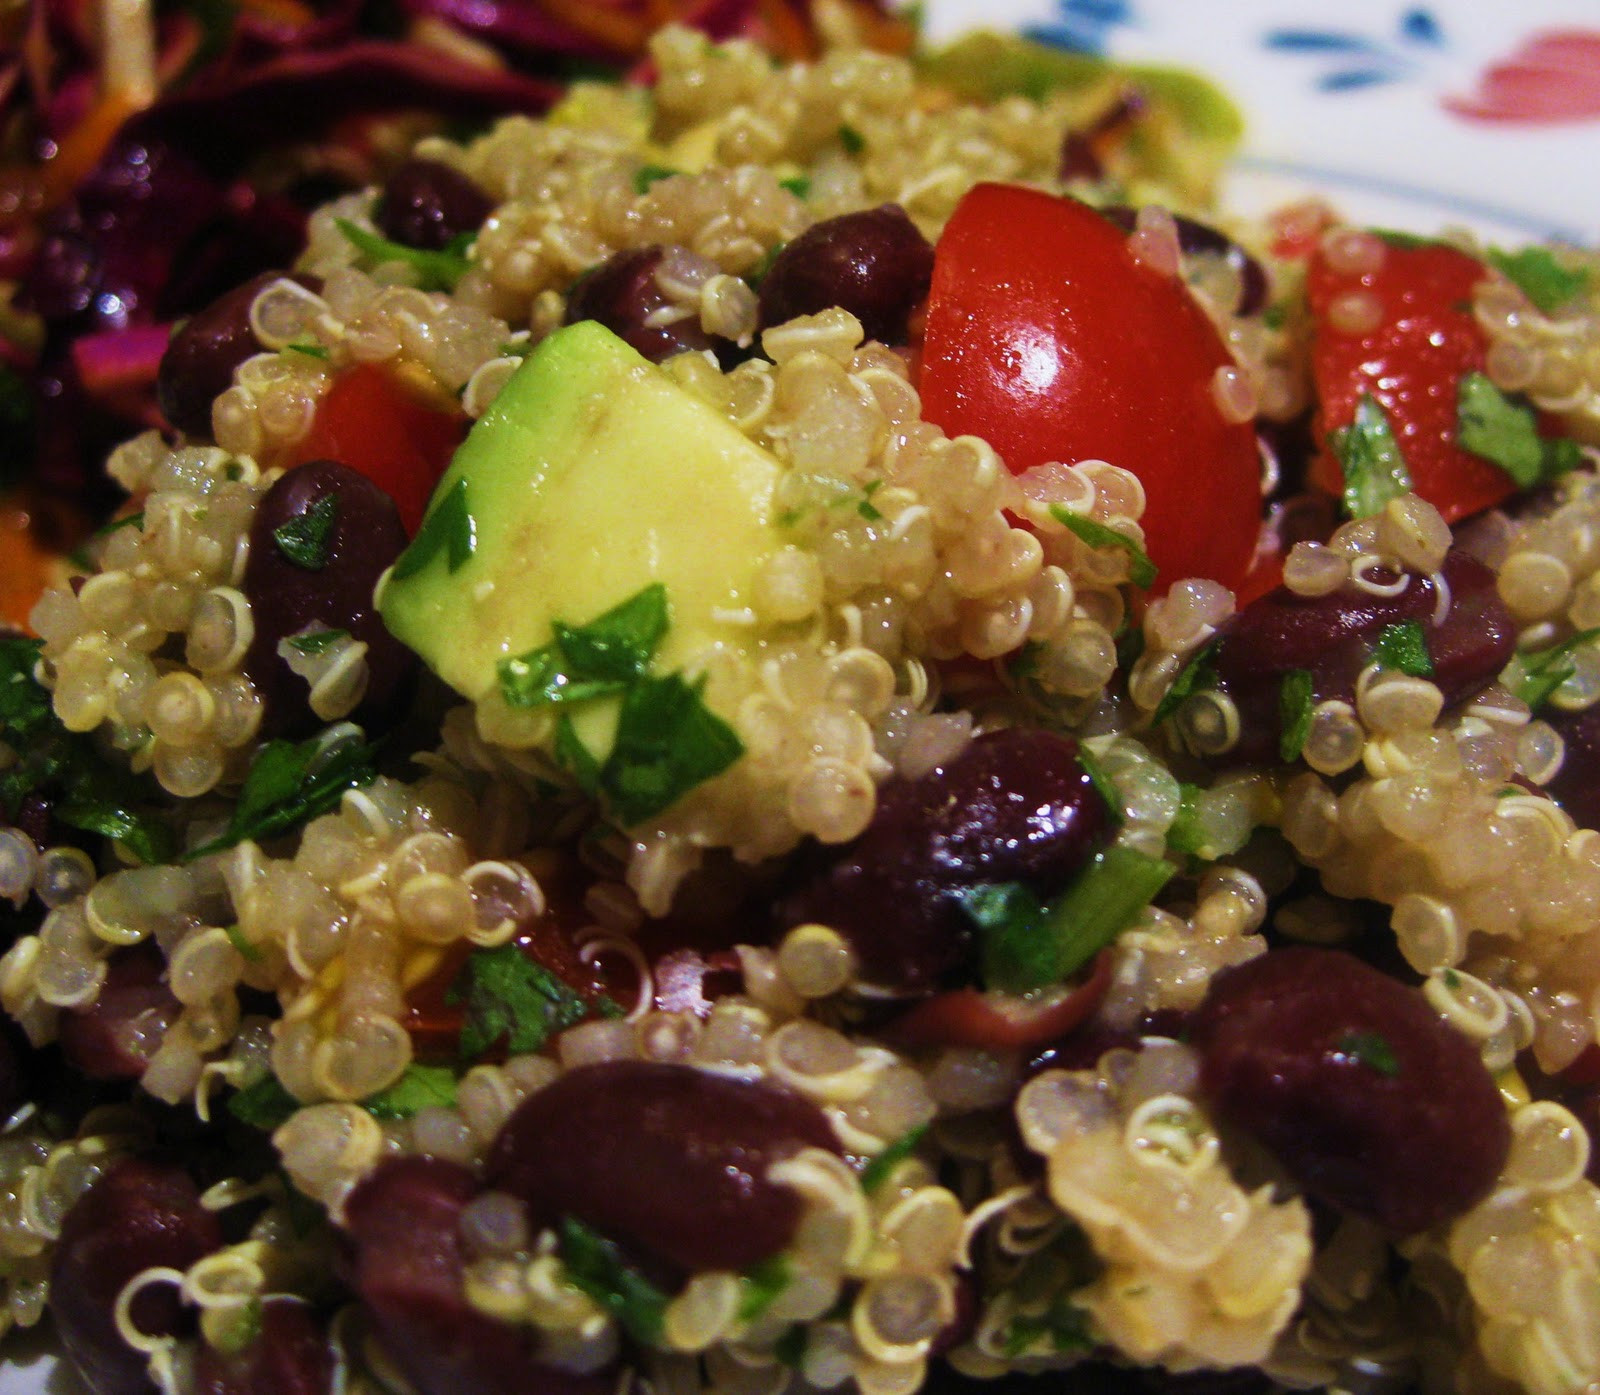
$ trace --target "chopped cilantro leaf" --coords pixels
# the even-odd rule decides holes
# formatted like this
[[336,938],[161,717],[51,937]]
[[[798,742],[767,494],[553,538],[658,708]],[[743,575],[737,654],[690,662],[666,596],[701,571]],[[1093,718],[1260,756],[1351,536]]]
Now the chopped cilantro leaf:
[[1411,478],[1388,418],[1381,404],[1371,394],[1363,393],[1352,424],[1333,433],[1331,444],[1344,476],[1343,503],[1350,518],[1364,518],[1380,512],[1389,501],[1411,490]]
[[363,1101],[364,1108],[377,1119],[387,1121],[408,1119],[426,1107],[455,1107],[457,1096],[457,1076],[448,1067],[424,1065],[413,1062],[406,1069],[398,1081]]
[[1353,1032],[1347,1033],[1338,1043],[1337,1050],[1340,1055],[1357,1062],[1388,1078],[1396,1078],[1401,1072],[1399,1062],[1390,1043],[1378,1032]]
[[1157,570],[1141,546],[1132,537],[1058,504],[1050,507],[1051,515],[1064,525],[1089,547],[1096,548],[1117,547],[1128,553],[1130,558],[1130,579],[1141,588],[1149,588],[1156,580]]
[[327,347],[315,342],[291,342],[285,347],[290,351],[308,357],[324,361],[330,359],[330,352]]
[[644,678],[631,685],[623,699],[614,746],[599,774],[599,788],[613,813],[625,826],[637,824],[664,810],[693,787],[719,774],[743,754],[743,745],[733,730],[702,701],[703,679],[691,684],[677,674]]
[[780,185],[798,198],[803,200],[808,198],[811,190],[811,180],[807,177],[803,175],[780,180]]
[[669,624],[666,586],[656,582],[593,620],[577,627],[556,621],[552,643],[520,657],[504,660],[499,665],[500,688],[509,706],[524,708],[584,700],[621,692],[644,675]]
[[1490,248],[1486,258],[1492,265],[1519,287],[1533,304],[1546,315],[1553,314],[1589,288],[1591,277],[1587,268],[1563,266],[1548,248],[1534,246],[1511,252]]
[[1196,652],[1178,674],[1152,715],[1152,723],[1159,724],[1170,717],[1187,698],[1197,692],[1210,688],[1215,682],[1215,657],[1218,641],[1213,640]]
[[858,155],[864,150],[866,142],[861,133],[854,128],[846,124],[841,124],[838,128],[838,138],[841,145],[847,154]]
[[328,493],[317,497],[304,512],[295,515],[273,529],[273,537],[278,549],[292,564],[305,570],[320,571],[329,561],[328,548],[331,533],[339,514],[339,499],[336,494]]
[[262,1324],[262,1299],[257,1295],[244,1303],[218,1313],[218,1318],[226,1319],[216,1324],[215,1346],[226,1355],[235,1356],[252,1346],[260,1336]]
[[878,508],[872,503],[872,497],[883,484],[883,479],[876,479],[867,483],[863,488],[862,497],[856,505],[857,511],[861,517],[870,522],[880,521],[884,516]]
[[580,790],[592,797],[599,792],[601,764],[577,734],[569,712],[561,712],[557,722],[554,746],[554,754],[559,765],[572,775]]
[[92,535],[95,539],[102,538],[129,527],[143,529],[145,518],[144,510],[140,510],[111,520],[97,528]]
[[1180,803],[1178,811],[1166,834],[1167,847],[1173,851],[1189,855],[1205,856],[1207,840],[1199,821],[1198,800],[1203,791],[1199,785],[1183,782],[1180,786]]
[[406,263],[417,272],[419,289],[452,291],[470,266],[467,254],[476,234],[463,234],[441,250],[426,250],[405,246],[366,229],[348,219],[338,218],[335,223],[339,230],[364,258],[375,265],[396,261]]
[[222,928],[229,941],[242,958],[252,963],[260,963],[264,958],[262,950],[245,936],[239,925],[230,924]]
[[227,1108],[235,1118],[248,1125],[269,1132],[278,1128],[301,1107],[300,1101],[288,1092],[275,1075],[269,1072],[260,1079],[234,1093],[227,1099]]
[[465,1004],[465,1015],[459,1041],[459,1053],[462,1061],[473,1061],[503,1042],[507,1054],[524,1054],[541,1049],[551,1037],[588,1017],[591,1006],[582,995],[511,943],[491,949],[477,950],[468,956],[445,998],[448,1004]]
[[376,777],[374,746],[354,741],[342,741],[329,748],[317,737],[298,744],[284,739],[271,740],[258,751],[247,773],[224,834],[184,855],[187,862],[250,839],[257,841],[281,834],[337,807],[345,791],[370,784]]
[[1309,734],[1314,704],[1313,675],[1309,670],[1295,669],[1284,674],[1280,684],[1279,703],[1280,738],[1279,747],[1280,759],[1287,763],[1299,758]]
[[1094,1345],[1087,1312],[1076,1307],[1062,1294],[1057,1294],[1046,1311],[1040,1314],[1017,1313],[1005,1327],[1001,1339],[1005,1356],[1014,1359],[1027,1355],[1061,1354],[1090,1351]]
[[1120,789],[1086,747],[1079,746],[1078,761],[1096,791],[1104,801],[1113,818],[1120,823],[1125,817],[1125,807]]
[[737,1316],[739,1323],[750,1323],[761,1317],[788,1286],[792,1278],[791,1268],[781,1253],[765,1259],[739,1276],[742,1290]]
[[1566,438],[1548,438],[1540,435],[1534,410],[1507,397],[1483,373],[1475,372],[1464,375],[1458,389],[1457,441],[1461,448],[1491,462],[1505,472],[1520,488],[1531,488],[1572,470],[1583,460],[1578,443]]
[[1413,677],[1432,677],[1434,670],[1425,630],[1421,622],[1416,620],[1408,620],[1386,626],[1380,633],[1375,650],[1375,657],[1382,667],[1398,670]]
[[664,1293],[624,1260],[620,1248],[572,1216],[563,1216],[558,1227],[558,1249],[570,1281],[614,1317],[621,1327],[637,1340],[651,1346],[659,1344],[667,1300]]
[[1519,655],[1514,668],[1521,676],[1511,685],[1517,696],[1535,711],[1542,706],[1561,685],[1577,671],[1573,656],[1576,651],[1600,639],[1600,628],[1585,630],[1552,647]]
[[647,163],[637,170],[634,177],[634,189],[637,194],[643,195],[657,182],[682,172],[670,167]]
[[928,1124],[923,1124],[912,1129],[890,1143],[880,1152],[867,1161],[859,1175],[859,1182],[863,1191],[870,1195],[877,1191],[901,1162],[913,1155],[928,1131]]
[[297,652],[308,655],[321,655],[341,641],[350,638],[350,632],[345,629],[324,629],[305,633],[289,637],[285,642]]
[[421,571],[442,553],[447,557],[448,572],[453,574],[470,559],[477,547],[476,524],[468,504],[466,478],[460,478],[446,494],[434,502],[416,536],[394,564],[392,575],[397,579],[405,579]]

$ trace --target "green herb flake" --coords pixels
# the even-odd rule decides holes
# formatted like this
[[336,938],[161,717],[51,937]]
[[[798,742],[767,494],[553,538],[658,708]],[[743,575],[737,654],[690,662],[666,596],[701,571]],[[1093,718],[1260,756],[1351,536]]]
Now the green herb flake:
[[569,713],[563,711],[558,718],[554,742],[554,755],[558,764],[571,775],[581,791],[590,796],[598,795],[600,785],[601,764],[577,734],[576,728]]
[[581,994],[511,943],[491,949],[477,950],[468,956],[445,998],[448,1004],[464,1004],[465,1014],[459,1040],[459,1056],[464,1062],[477,1060],[502,1042],[508,1055],[518,1055],[538,1051],[555,1035],[590,1016],[590,1004]]
[[1600,640],[1600,628],[1592,628],[1580,632],[1555,646],[1518,655],[1511,672],[1517,675],[1510,685],[1515,693],[1532,710],[1536,710],[1549,700],[1556,690],[1576,673],[1575,652]]
[[1288,321],[1288,312],[1286,306],[1280,302],[1274,302],[1267,305],[1262,312],[1262,319],[1264,327],[1273,331],[1282,330]]
[[558,1251],[571,1283],[605,1309],[632,1338],[648,1346],[659,1345],[668,1298],[663,1292],[625,1261],[619,1248],[573,1216],[563,1216],[558,1226]]
[[275,1075],[269,1072],[260,1079],[232,1094],[227,1101],[227,1109],[240,1122],[267,1132],[275,1131],[302,1107],[300,1101],[288,1092]]
[[1065,1295],[1057,1294],[1046,1311],[1040,1314],[1017,1313],[1004,1328],[1001,1338],[1002,1347],[1007,1358],[1016,1359],[1026,1355],[1062,1354],[1090,1351],[1094,1345],[1087,1313],[1071,1304]]
[[517,658],[502,660],[498,667],[501,690],[508,706],[526,708],[580,701],[622,692],[644,675],[669,624],[666,586],[656,582],[593,620],[578,626],[555,622],[553,642]]
[[477,547],[476,522],[469,508],[466,478],[461,478],[441,497],[436,497],[416,536],[394,564],[392,574],[395,579],[405,579],[420,572],[442,554],[446,557],[448,573],[453,574],[471,558]]
[[328,493],[317,497],[304,512],[295,515],[273,529],[273,538],[280,553],[295,566],[308,571],[321,571],[329,560],[328,548],[331,534],[339,515],[339,499],[336,494]]
[[807,176],[801,175],[779,180],[780,186],[802,200],[808,199],[811,191],[811,181]]
[[95,538],[103,538],[129,527],[137,528],[142,530],[145,520],[144,510],[140,510],[111,520],[97,528],[91,536]]
[[737,1321],[747,1324],[759,1320],[793,1280],[791,1267],[782,1254],[771,1256],[740,1275],[741,1294],[737,1314]]
[[264,958],[263,951],[245,936],[240,926],[235,923],[223,927],[225,934],[234,948],[249,963],[261,963]]
[[292,342],[285,346],[287,350],[294,353],[318,360],[327,361],[330,357],[330,350],[325,346],[314,342]]
[[1166,842],[1169,850],[1190,856],[1206,856],[1207,838],[1200,822],[1198,801],[1204,790],[1198,785],[1183,781],[1180,785],[1180,802],[1178,811],[1167,831]]
[[1353,518],[1364,518],[1380,512],[1391,499],[1398,497],[1412,490],[1412,481],[1387,415],[1382,406],[1370,393],[1363,393],[1351,425],[1334,432],[1331,439],[1332,449],[1341,466],[1344,478],[1343,501],[1346,512]]
[[298,744],[285,739],[276,739],[261,747],[252,762],[234,806],[226,831],[221,836],[185,854],[185,862],[231,847],[246,840],[260,841],[286,832],[336,808],[347,790],[368,785],[376,778],[374,745],[344,740],[329,748],[317,737]]
[[1554,314],[1590,288],[1591,278],[1588,268],[1563,266],[1549,249],[1535,246],[1511,252],[1490,248],[1486,258],[1492,265],[1520,288],[1532,303],[1546,315]]
[[1060,895],[1043,905],[1029,888],[1015,882],[978,886],[958,894],[958,901],[980,931],[983,978],[988,988],[1013,993],[1025,993],[1066,981],[1134,922],[1177,869],[1169,862],[1114,845],[1101,852]]
[[643,195],[655,184],[682,172],[670,167],[648,163],[641,166],[634,175],[634,187],[636,194]]
[[1134,585],[1146,589],[1154,584],[1158,571],[1143,549],[1134,539],[1119,531],[1058,504],[1050,506],[1050,513],[1088,546],[1098,549],[1112,547],[1119,548],[1128,553],[1130,560],[1129,575]]
[[735,732],[703,702],[704,678],[691,684],[677,674],[642,679],[631,686],[623,698],[614,746],[600,772],[599,787],[612,812],[626,826],[638,824],[669,807],[692,788],[722,772],[743,754],[744,747]]
[[910,1130],[890,1143],[880,1152],[868,1160],[859,1174],[859,1183],[864,1192],[871,1195],[878,1191],[887,1181],[899,1164],[913,1155],[928,1132],[928,1124],[922,1124]]
[[1529,489],[1571,471],[1581,463],[1583,453],[1575,441],[1565,438],[1548,438],[1540,435],[1535,410],[1506,396],[1481,371],[1465,374],[1459,385],[1457,405],[1457,442],[1461,448],[1496,465],[1521,488]]
[[1411,676],[1424,678],[1433,677],[1434,669],[1427,642],[1426,630],[1419,620],[1408,620],[1386,626],[1380,633],[1375,648],[1374,656],[1381,667],[1397,670]]
[[1125,819],[1126,813],[1122,793],[1100,763],[1086,747],[1080,745],[1077,756],[1078,762],[1096,791],[1104,801],[1113,819],[1120,823]]
[[1452,991],[1459,989],[1461,982],[1459,973],[1451,968],[1446,968],[1442,976],[1445,986]]
[[395,1083],[363,1101],[363,1107],[375,1118],[381,1121],[396,1121],[410,1118],[426,1107],[454,1108],[457,1101],[457,1076],[450,1068],[412,1063]]
[[857,511],[862,518],[870,522],[877,522],[882,520],[884,516],[872,501],[872,497],[883,484],[883,479],[877,479],[867,483],[862,489],[862,497],[856,504]]
[[1279,744],[1280,759],[1286,763],[1298,760],[1310,731],[1314,704],[1313,675],[1309,670],[1295,669],[1285,673],[1280,683],[1279,700],[1280,739]]
[[865,139],[859,131],[849,125],[841,124],[838,128],[838,140],[846,153],[853,156],[861,154],[865,147]]
[[1339,1055],[1355,1061],[1388,1078],[1394,1078],[1400,1076],[1401,1068],[1392,1046],[1380,1033],[1353,1031],[1345,1035],[1338,1044],[1337,1051]]
[[350,638],[350,631],[343,629],[325,629],[308,632],[290,637],[286,641],[291,648],[302,654],[314,656],[323,654],[340,642]]
[[262,1300],[258,1297],[252,1297],[244,1303],[216,1315],[222,1319],[208,1334],[218,1350],[229,1356],[237,1356],[253,1345],[260,1336],[262,1323]]
[[1176,677],[1152,715],[1152,723],[1158,725],[1172,716],[1187,699],[1197,692],[1211,688],[1215,683],[1215,658],[1219,641],[1213,640],[1195,653]]
[[396,261],[407,264],[416,271],[419,289],[452,291],[471,265],[467,254],[475,239],[475,233],[466,233],[452,240],[445,248],[438,250],[417,249],[395,242],[344,218],[334,220],[338,229],[366,260],[375,266]]

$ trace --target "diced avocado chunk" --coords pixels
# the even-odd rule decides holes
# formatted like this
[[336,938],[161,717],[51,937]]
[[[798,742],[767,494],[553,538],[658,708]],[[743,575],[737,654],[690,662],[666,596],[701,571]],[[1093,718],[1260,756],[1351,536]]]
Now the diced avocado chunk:
[[621,701],[617,695],[561,705],[507,706],[502,683],[506,661],[521,659],[645,596],[665,595],[666,628],[646,646],[651,676],[684,675],[690,687],[713,653],[747,648],[750,628],[741,622],[758,570],[784,543],[771,519],[774,490],[783,469],[775,458],[598,323],[584,321],[553,333],[525,359],[469,434],[434,494],[423,528],[379,588],[378,608],[387,627],[457,692],[479,704],[479,725],[500,745],[544,747],[559,758],[576,735],[596,763],[610,754]]

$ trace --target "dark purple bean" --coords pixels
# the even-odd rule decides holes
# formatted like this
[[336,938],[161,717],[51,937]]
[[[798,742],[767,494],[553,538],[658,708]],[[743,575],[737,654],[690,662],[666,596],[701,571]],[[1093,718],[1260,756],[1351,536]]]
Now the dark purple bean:
[[1491,682],[1512,656],[1516,627],[1498,595],[1492,570],[1459,549],[1451,549],[1441,570],[1451,596],[1441,623],[1433,623],[1439,592],[1433,578],[1414,575],[1398,596],[1378,596],[1350,584],[1326,596],[1304,597],[1282,586],[1252,602],[1224,627],[1215,656],[1217,681],[1239,710],[1240,740],[1226,755],[1230,763],[1276,761],[1280,730],[1279,703],[1283,678],[1296,669],[1311,672],[1314,701],[1353,701],[1357,675],[1370,661],[1384,628],[1409,620],[1422,624],[1436,683],[1449,707],[1466,699]]
[[658,245],[618,252],[580,277],[569,292],[565,323],[593,320],[607,327],[650,361],[659,363],[679,353],[714,348],[715,342],[701,327],[698,317],[692,314],[665,324],[651,324],[650,317],[670,304],[655,279],[666,251]]
[[261,1303],[259,1326],[253,1340],[237,1352],[223,1353],[203,1342],[199,1344],[192,1375],[193,1395],[327,1395],[333,1384],[334,1356],[325,1326],[308,1305],[292,1298],[274,1297]]
[[94,1080],[132,1080],[141,1076],[169,1027],[178,1017],[182,1008],[165,983],[166,959],[154,941],[114,951],[107,961],[107,974],[95,1001],[82,1009],[68,1009],[60,1015],[57,1038],[68,1061],[79,1071]]
[[675,1064],[628,1061],[575,1068],[522,1103],[491,1146],[486,1171],[490,1185],[525,1200],[536,1224],[549,1225],[565,1214],[581,1220],[646,1264],[681,1275],[704,1270],[743,1270],[780,1251],[791,1240],[802,1210],[798,1194],[765,1178],[770,1164],[809,1145],[840,1152],[830,1124],[813,1103],[768,1085],[729,1078]]
[[1043,898],[1061,890],[1089,861],[1110,833],[1110,811],[1079,762],[1076,742],[1039,729],[1012,728],[980,736],[949,764],[916,780],[891,780],[880,789],[876,811],[865,833],[841,851],[827,853],[827,863],[780,903],[779,920],[785,927],[816,920],[836,928],[854,947],[863,980],[877,987],[908,993],[932,991],[968,963],[973,926],[953,894],[980,884],[1022,881]]
[[[251,305],[260,292],[284,274],[267,271],[238,286],[187,319],[176,330],[162,358],[157,375],[157,395],[162,412],[170,424],[190,437],[210,439],[212,432],[212,406],[215,398],[232,385],[234,371],[242,362],[263,350],[248,321]],[[291,278],[313,290],[321,287],[318,279],[298,275]]]
[[492,210],[492,199],[473,181],[450,165],[423,158],[412,158],[400,163],[384,182],[374,215],[375,224],[385,236],[402,245],[427,250],[441,250],[459,237],[477,232]]
[[898,204],[886,204],[874,209],[843,215],[817,223],[781,249],[759,286],[759,325],[765,328],[833,307],[843,308],[858,317],[868,338],[891,344],[907,342],[909,317],[930,290],[934,250]]
[[460,1220],[462,1209],[482,1189],[469,1169],[439,1159],[410,1156],[384,1163],[351,1193],[345,1207],[352,1279],[379,1344],[422,1395],[608,1395],[615,1382],[599,1376],[575,1376],[537,1361],[533,1330],[497,1321],[472,1308],[465,1298]]
[[[154,1265],[182,1270],[220,1246],[222,1239],[216,1215],[200,1205],[198,1188],[183,1169],[127,1157],[115,1163],[66,1214],[51,1265],[49,1307],[62,1346],[95,1395],[146,1395],[156,1389],[145,1374],[146,1357],[122,1341],[113,1317],[118,1294],[131,1277]],[[187,1316],[172,1285],[155,1285],[140,1292],[131,1305],[130,1318],[140,1332],[177,1335],[186,1329]]]
[[1564,753],[1560,768],[1544,789],[1577,823],[1586,828],[1600,828],[1600,703],[1573,713],[1545,705],[1538,713],[1563,739]]
[[[368,686],[366,696],[351,715],[356,722],[381,724],[405,702],[416,666],[415,655],[390,635],[376,612],[372,594],[379,577],[407,545],[407,536],[392,498],[363,475],[337,462],[317,459],[289,470],[261,497],[252,526],[243,589],[251,604],[255,633],[242,666],[265,700],[264,734],[303,735],[322,725],[308,705],[309,687],[277,652],[280,641],[308,630],[344,630],[367,645]],[[307,550],[285,545],[277,530],[328,518],[327,532]]]
[[1265,1145],[1308,1195],[1400,1234],[1416,1233],[1462,1213],[1487,1192],[1508,1156],[1510,1135],[1504,1103],[1474,1043],[1442,1021],[1420,992],[1340,951],[1290,946],[1218,973],[1190,1024],[1190,1040],[1202,1054],[1202,1089],[1217,1117]]

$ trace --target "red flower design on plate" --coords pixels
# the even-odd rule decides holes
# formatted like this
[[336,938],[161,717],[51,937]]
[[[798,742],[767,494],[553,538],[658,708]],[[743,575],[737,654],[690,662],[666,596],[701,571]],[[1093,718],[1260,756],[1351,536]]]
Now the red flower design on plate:
[[1600,119],[1600,31],[1576,29],[1542,31],[1529,36],[1511,55],[1490,65],[1478,77],[1475,89],[1466,95],[1445,97],[1444,106],[1455,115],[1487,122],[1556,124]]

